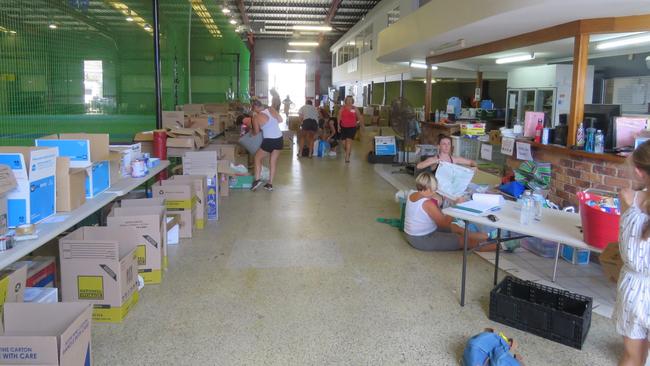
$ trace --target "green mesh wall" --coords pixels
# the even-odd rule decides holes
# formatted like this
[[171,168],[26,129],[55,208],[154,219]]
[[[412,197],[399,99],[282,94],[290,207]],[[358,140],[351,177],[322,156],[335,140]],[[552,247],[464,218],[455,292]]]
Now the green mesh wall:
[[[131,141],[134,132],[155,128],[155,106],[153,60],[153,36],[142,27],[152,22],[151,0],[114,1],[58,0],[0,0],[0,145],[32,145],[35,137],[47,134],[63,132],[97,132],[110,133],[113,142]],[[188,18],[192,9],[188,1],[176,0],[161,0],[160,18],[163,109],[173,109],[176,104],[188,103],[190,99],[189,87],[192,80],[192,103],[224,102],[229,87],[236,92],[237,68],[232,53],[240,53],[240,98],[248,95],[248,50],[228,24],[214,2],[205,1],[205,5],[222,32],[222,39],[213,37],[193,11],[191,23]],[[102,60],[102,97],[87,104],[84,99],[84,60]],[[142,22],[128,22],[119,7],[126,7],[131,17],[140,18]],[[191,62],[188,66],[188,35],[191,31]],[[51,29],[50,24],[56,25],[56,29]]]

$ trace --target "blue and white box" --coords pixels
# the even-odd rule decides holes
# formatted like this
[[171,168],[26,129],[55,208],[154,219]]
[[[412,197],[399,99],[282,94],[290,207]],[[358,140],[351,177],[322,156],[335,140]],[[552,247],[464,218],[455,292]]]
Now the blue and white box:
[[17,186],[7,194],[8,212],[8,227],[14,227],[25,224],[35,224],[56,213],[56,159],[59,151],[55,148],[23,147],[8,147],[0,147],[0,164],[9,166],[14,174]]
[[70,168],[82,168],[86,169],[86,198],[92,198],[101,193],[110,187],[110,169],[109,134],[96,134],[72,133],[70,134],[63,134],[46,136],[35,140],[36,146],[57,147],[59,151],[59,156],[70,157]]
[[377,136],[374,138],[375,146],[375,156],[393,156],[397,154],[397,148],[395,136]]

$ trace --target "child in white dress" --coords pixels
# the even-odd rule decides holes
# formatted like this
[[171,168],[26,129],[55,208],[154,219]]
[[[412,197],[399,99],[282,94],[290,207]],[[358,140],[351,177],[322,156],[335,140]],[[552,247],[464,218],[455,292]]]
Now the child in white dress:
[[621,194],[621,200],[623,212],[620,221],[620,229],[619,236],[621,257],[624,264],[619,278],[614,316],[617,332],[623,336],[624,342],[624,353],[619,362],[619,366],[626,366],[630,365],[643,366],[647,360],[650,337],[650,227],[649,223],[650,203],[650,195],[644,189],[650,187],[650,141],[639,146],[633,153],[630,159],[633,166],[633,176],[639,184],[636,191],[624,190]]

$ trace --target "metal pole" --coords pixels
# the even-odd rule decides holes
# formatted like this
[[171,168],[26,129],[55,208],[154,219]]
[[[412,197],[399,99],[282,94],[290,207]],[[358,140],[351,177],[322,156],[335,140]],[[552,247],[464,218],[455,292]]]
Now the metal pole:
[[159,0],[152,0],[153,10],[153,24],[154,56],[155,83],[156,105],[156,129],[162,129],[162,102],[161,79],[160,51],[159,22]]
[[192,94],[191,71],[191,41],[192,19],[192,15],[193,11],[190,4],[188,4],[189,11],[188,22],[188,29],[187,52],[187,68],[188,72],[187,73],[188,77],[187,81],[188,85],[188,103],[192,105]]
[[404,87],[403,89],[404,80],[403,73],[401,73],[400,76],[400,98],[403,98],[404,96]]
[[498,278],[499,262],[500,253],[501,241],[501,228],[497,229],[497,240],[496,245],[495,262],[494,283],[494,285],[497,285]]
[[468,231],[469,222],[466,220],[464,220],[465,226],[463,238],[464,245],[463,250],[463,261],[461,287],[461,306],[465,306],[465,295],[466,275],[467,257],[468,251],[469,229]]
[[387,78],[385,74],[384,78],[383,93],[382,101],[382,105],[386,105],[387,87]]
[[236,99],[239,100],[240,100],[240,67],[241,69],[240,60],[240,53],[238,53],[236,54],[237,64],[237,94]]

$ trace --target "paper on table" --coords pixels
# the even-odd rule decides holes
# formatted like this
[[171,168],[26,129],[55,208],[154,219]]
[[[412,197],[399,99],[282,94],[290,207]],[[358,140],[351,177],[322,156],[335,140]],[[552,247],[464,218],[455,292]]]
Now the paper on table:
[[517,149],[517,159],[522,160],[533,161],[533,159],[531,149],[531,145],[527,143],[519,142],[516,143]]
[[508,156],[512,156],[514,151],[515,140],[514,138],[506,137],[502,137],[501,153]]
[[495,206],[500,206],[504,203],[504,199],[502,195],[498,194],[475,193],[472,196],[472,200]]
[[473,169],[466,168],[459,165],[446,162],[440,162],[436,171],[436,178],[438,182],[438,193],[448,198],[455,199],[463,195],[472,179],[475,173]]
[[492,145],[488,144],[482,144],[481,147],[481,159],[489,161],[492,161],[492,154],[493,150]]
[[474,200],[466,202],[453,206],[451,208],[473,215],[482,216],[500,209],[500,205],[496,204],[496,205],[490,202],[486,202],[478,200]]

